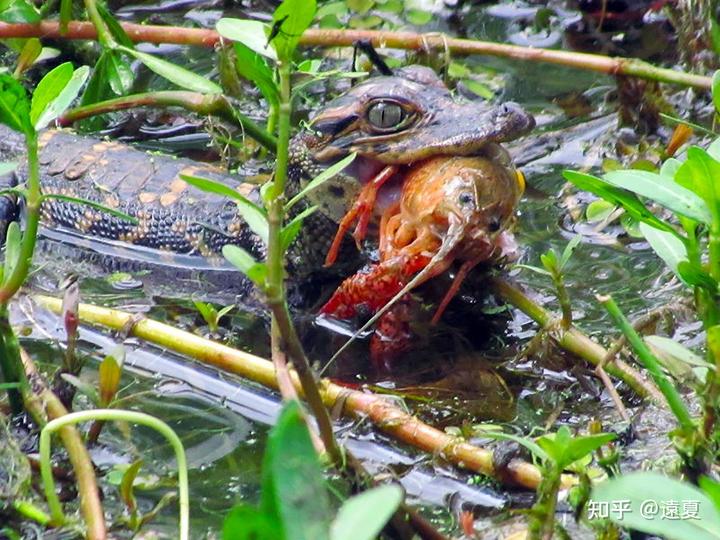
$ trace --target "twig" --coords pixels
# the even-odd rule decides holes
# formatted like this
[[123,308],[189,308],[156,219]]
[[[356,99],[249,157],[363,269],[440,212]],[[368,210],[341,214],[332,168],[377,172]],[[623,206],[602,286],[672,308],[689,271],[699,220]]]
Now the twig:
[[[516,485],[534,489],[539,485],[541,474],[535,466],[522,460],[512,460],[501,472],[494,469],[492,451],[462,441],[426,424],[400,409],[389,399],[373,394],[347,389],[324,379],[320,381],[321,396],[328,409],[341,404],[345,413],[358,417],[366,417],[384,432],[421,450],[438,455],[459,466],[472,471],[510,481]],[[214,342],[159,322],[146,318],[136,322],[131,331],[132,335],[191,357],[220,369],[239,375],[268,387],[277,389],[277,381],[273,364],[265,359]],[[100,325],[114,329],[123,329],[132,318],[132,314],[89,304],[80,304],[79,317],[84,323]],[[61,305],[60,299],[36,294],[33,298],[46,308],[58,313]],[[297,390],[302,396],[302,392],[296,372],[290,370],[290,375]],[[575,482],[574,477],[567,475],[562,482],[568,486]]]
[[[493,276],[488,281],[494,292],[504,300],[523,312],[545,329],[552,330],[557,328],[557,321],[554,315],[533,301],[522,291],[505,280]],[[593,341],[574,326],[557,337],[558,344],[564,349],[586,360],[596,366],[604,363],[608,354],[605,348]],[[636,370],[621,360],[617,359],[605,366],[606,371],[611,375],[623,381],[642,397],[650,397],[659,404],[665,403],[661,394],[656,387]]]
[[208,115],[215,115],[242,127],[244,132],[270,151],[275,152],[277,144],[277,139],[234,108],[228,97],[218,94],[204,94],[187,91],[159,91],[125,96],[71,109],[62,115],[58,120],[59,125],[65,127],[77,121],[96,115],[145,106],[160,107],[180,107],[203,116]]
[[[80,506],[87,528],[86,534],[88,540],[103,540],[107,538],[106,528],[103,509],[100,500],[98,487],[92,462],[80,434],[73,426],[64,426],[59,431],[59,435],[65,448],[74,471],[80,497]],[[68,412],[54,393],[49,390],[28,354],[21,348],[21,356],[30,389],[24,397],[25,407],[38,425],[43,426],[49,421],[65,416]]]
[[[300,44],[306,46],[353,46],[357,40],[368,40],[373,46],[424,51],[434,48],[441,48],[457,55],[485,55],[512,58],[520,60],[549,63],[604,73],[612,76],[623,75],[705,89],[711,89],[711,77],[658,67],[637,59],[546,49],[448,37],[438,33],[428,34],[404,32],[361,30],[307,29],[300,39]],[[215,30],[120,23],[133,42],[167,43],[213,47],[221,38]],[[69,23],[67,33],[61,36],[59,22],[45,21],[38,24],[24,24],[0,23],[0,38],[23,37],[38,37],[80,39],[97,39],[97,32],[91,23],[75,21]]]

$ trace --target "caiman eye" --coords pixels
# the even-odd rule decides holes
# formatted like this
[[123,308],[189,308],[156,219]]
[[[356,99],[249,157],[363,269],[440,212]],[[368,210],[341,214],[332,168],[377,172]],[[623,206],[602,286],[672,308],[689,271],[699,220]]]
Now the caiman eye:
[[407,118],[407,114],[401,105],[393,101],[378,101],[370,105],[367,111],[367,118],[369,123],[376,129],[383,131],[393,131],[401,128]]
[[470,193],[464,192],[466,193],[462,193],[459,195],[458,202],[463,206],[469,206],[474,203],[474,196]]

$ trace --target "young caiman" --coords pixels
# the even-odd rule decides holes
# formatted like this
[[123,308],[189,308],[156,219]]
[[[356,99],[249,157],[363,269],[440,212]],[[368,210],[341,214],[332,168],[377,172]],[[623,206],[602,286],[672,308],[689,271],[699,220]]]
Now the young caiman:
[[[288,190],[295,192],[323,170],[352,152],[358,153],[354,162],[343,172],[311,194],[310,202],[322,208],[309,218],[293,247],[291,257],[292,271],[302,274],[320,268],[339,220],[360,186],[388,164],[403,164],[397,178],[383,189],[377,204],[396,196],[404,171],[414,163],[435,155],[485,155],[504,160],[508,157],[498,144],[526,134],[534,125],[534,118],[513,103],[491,106],[484,103],[456,101],[440,79],[428,68],[410,65],[393,76],[375,77],[355,86],[316,115],[308,128],[291,141]],[[136,217],[140,221],[137,225],[84,205],[53,199],[43,203],[42,220],[46,228],[70,230],[86,236],[110,239],[158,250],[159,261],[173,253],[212,256],[228,243],[240,245],[258,257],[265,255],[262,242],[249,230],[231,202],[222,197],[197,190],[180,179],[181,173],[221,180],[257,202],[258,188],[211,166],[184,159],[146,153],[123,144],[79,136],[69,132],[49,130],[41,134],[41,186],[45,193],[58,193],[94,201]],[[0,131],[0,157],[6,160],[17,159],[22,151],[21,137],[5,128]],[[18,217],[18,206],[13,196],[0,196],[0,232],[3,237],[8,223]],[[0,188],[24,181],[24,166],[0,181]]]

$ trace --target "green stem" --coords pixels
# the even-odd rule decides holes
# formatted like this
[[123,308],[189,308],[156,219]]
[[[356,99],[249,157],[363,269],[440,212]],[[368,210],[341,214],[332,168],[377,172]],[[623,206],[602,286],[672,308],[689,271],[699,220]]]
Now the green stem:
[[216,115],[241,127],[244,132],[270,151],[275,152],[277,145],[277,139],[234,108],[229,98],[220,94],[205,94],[187,91],[159,91],[125,96],[75,108],[67,111],[57,120],[61,126],[68,126],[77,121],[93,116],[133,108],[146,106],[157,107],[180,107],[203,116],[208,115]]
[[26,142],[28,165],[28,178],[27,182],[25,230],[23,236],[18,260],[11,274],[0,289],[0,304],[6,304],[9,300],[19,289],[25,281],[29,272],[34,252],[40,218],[40,208],[42,200],[40,189],[37,136],[34,132],[32,135],[26,135]]
[[22,413],[23,409],[22,388],[27,387],[27,383],[21,361],[19,344],[10,324],[7,304],[0,304],[0,371],[5,382],[11,384],[16,383],[17,387],[6,388],[12,414],[17,415]]
[[111,49],[115,49],[118,45],[102,17],[97,7],[95,0],[84,0],[85,7],[89,18],[97,32],[98,40],[102,46]]
[[563,330],[568,330],[572,325],[572,310],[570,298],[566,289],[562,275],[563,274],[559,271],[553,275],[556,292],[562,315],[561,324]]
[[39,446],[41,474],[44,489],[54,523],[60,524],[64,522],[64,517],[59,499],[56,493],[51,460],[51,437],[54,432],[64,427],[91,420],[118,421],[131,422],[149,427],[164,436],[172,447],[175,453],[178,471],[179,506],[180,510],[179,523],[179,540],[189,540],[189,488],[187,463],[184,449],[181,441],[172,429],[164,422],[154,417],[144,413],[109,409],[98,409],[71,413],[51,421],[41,430]]
[[548,540],[552,538],[554,529],[557,498],[561,485],[561,472],[554,463],[545,468],[542,482],[538,489],[538,497],[536,502],[531,509],[531,518],[528,530],[528,540]]
[[50,516],[31,502],[29,501],[16,500],[12,502],[13,509],[25,518],[32,520],[41,525],[46,526],[50,524],[52,520]]
[[[286,300],[285,287],[284,253],[281,238],[285,209],[285,188],[288,170],[291,110],[290,61],[280,61],[278,68],[280,80],[280,104],[278,110],[278,129],[277,158],[274,178],[267,194],[267,202],[269,231],[268,250],[266,263],[268,270],[265,290],[267,302],[280,335],[282,342],[272,344],[273,349],[277,348],[284,351],[293,362],[305,397],[318,425],[321,439],[330,458],[337,466],[342,466],[342,456],[334,436],[332,422],[319,390],[317,381],[290,317]],[[277,335],[273,332],[272,337],[277,339]]]
[[[542,327],[547,330],[556,329],[557,320],[554,314],[548,311],[528,297],[525,293],[505,280],[495,277],[489,280],[490,285],[495,293],[505,301],[526,314]],[[572,327],[557,338],[558,345],[567,351],[577,355],[596,366],[604,364],[608,356],[608,351],[576,328]],[[662,396],[654,386],[645,381],[639,372],[620,360],[616,359],[604,365],[605,372],[623,381],[641,397],[649,397],[658,403],[662,403]]]
[[601,302],[631,345],[641,362],[648,371],[665,398],[682,429],[688,432],[695,430],[696,425],[678,392],[662,371],[659,361],[654,356],[611,297],[598,295],[597,299]]

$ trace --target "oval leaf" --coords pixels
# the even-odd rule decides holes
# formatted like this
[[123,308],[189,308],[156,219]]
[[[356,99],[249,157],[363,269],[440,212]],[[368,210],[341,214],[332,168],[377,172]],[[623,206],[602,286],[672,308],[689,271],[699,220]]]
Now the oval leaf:
[[205,78],[177,65],[155,56],[122,46],[117,48],[139,60],[147,67],[154,72],[180,87],[197,92],[211,94],[217,94],[222,93],[221,87],[213,82]]
[[34,130],[30,121],[30,104],[25,90],[17,81],[7,74],[0,74],[0,123],[4,124],[14,130],[27,135],[31,134]]
[[268,45],[268,36],[271,28],[265,23],[259,21],[253,20],[230,18],[221,18],[216,25],[216,29],[220,35],[226,38],[243,44],[255,52],[277,61],[277,56],[274,49]]
[[664,231],[659,230],[644,223],[640,223],[639,228],[645,238],[655,252],[676,275],[682,279],[678,271],[678,266],[680,262],[688,260],[687,251],[682,241],[674,234]]
[[613,186],[625,189],[655,202],[675,213],[688,217],[702,223],[710,223],[711,218],[709,210],[704,201],[693,192],[680,185],[666,176],[647,171],[635,170],[611,171],[604,175],[603,179]]
[[[72,76],[64,87],[45,107],[40,113],[39,117],[34,118],[35,129],[42,129],[52,122],[64,112],[68,108],[78,95],[82,87],[85,83],[89,75],[89,66],[82,66],[73,72]],[[33,99],[33,107],[35,104]]]
[[354,540],[372,540],[376,538],[384,526],[402,502],[403,492],[399,486],[393,485],[387,485],[371,489],[349,499],[343,504],[331,526],[331,540],[344,540],[352,538]]

